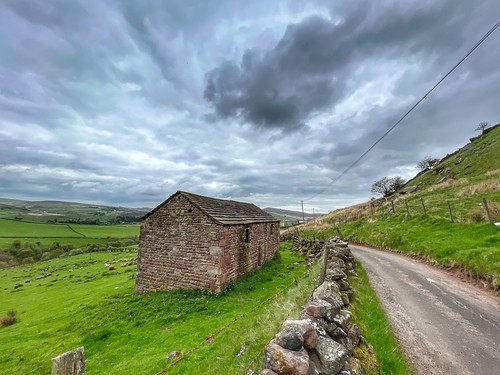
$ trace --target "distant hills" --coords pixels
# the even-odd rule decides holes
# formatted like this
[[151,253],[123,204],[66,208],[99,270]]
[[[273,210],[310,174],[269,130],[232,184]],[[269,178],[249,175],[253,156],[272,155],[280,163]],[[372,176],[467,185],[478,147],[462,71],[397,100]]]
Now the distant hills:
[[[286,220],[286,217],[288,217],[292,219],[302,219],[302,213],[303,212],[299,211],[288,210],[277,208],[268,207],[263,209],[265,211],[277,217],[285,217],[281,220]],[[311,218],[315,217],[317,218],[322,216],[325,214],[321,214],[315,213],[315,214],[308,212],[304,212],[305,219],[306,218]]]
[[49,200],[37,201],[20,200],[0,198],[0,218],[31,222],[46,223],[68,223],[91,224],[110,224],[131,223],[138,222],[140,218],[150,210],[150,208],[137,208],[115,207],[104,205]]
[[[51,200],[34,201],[0,198],[0,218],[31,222],[48,223],[107,224],[132,223],[138,222],[142,216],[151,210],[151,208],[132,208],[74,202]],[[302,220],[302,212],[270,207],[268,207],[263,209],[281,221],[291,221]],[[324,214],[314,214],[306,211],[304,215],[306,219],[320,218]]]

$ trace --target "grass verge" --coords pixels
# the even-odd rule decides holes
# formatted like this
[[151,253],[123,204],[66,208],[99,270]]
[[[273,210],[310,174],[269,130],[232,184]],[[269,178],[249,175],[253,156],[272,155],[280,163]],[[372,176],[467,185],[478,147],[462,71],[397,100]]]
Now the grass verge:
[[[353,242],[365,244],[385,249],[417,255],[428,260],[432,260],[441,266],[461,269],[470,277],[484,281],[497,291],[500,287],[500,228],[488,223],[472,224],[453,223],[447,220],[424,215],[418,216],[386,214],[368,217],[356,221],[345,223],[340,225],[341,232],[346,239]],[[310,237],[327,238],[338,233],[335,227],[327,227],[316,231],[304,231],[302,235]]]
[[[289,313],[294,317],[311,292],[318,272],[314,269],[308,269],[302,259],[288,250],[289,244],[283,244],[279,256],[220,295],[197,291],[174,291],[150,293],[139,295],[133,294],[135,267],[128,264],[134,253],[89,253],[0,271],[0,316],[11,310],[16,310],[17,323],[0,329],[0,373],[18,373],[45,374],[50,372],[50,358],[81,345],[85,347],[88,373],[124,374],[157,373],[171,362],[165,357],[174,350],[185,353],[202,342],[201,347],[171,369],[167,374],[221,373],[244,374],[247,367],[258,368],[262,357],[261,350],[276,331]],[[257,306],[254,310],[217,335],[218,330],[232,322],[236,317]],[[114,262],[115,270],[111,271],[104,264]],[[267,304],[261,304],[272,296],[277,296]],[[238,356],[243,344],[246,352]]]
[[370,357],[370,353],[363,347],[357,348],[356,356],[365,364],[367,375],[384,374],[403,375],[408,374],[412,374],[410,367],[403,354],[399,348],[390,327],[389,323],[383,310],[379,303],[374,291],[371,287],[366,272],[358,261],[356,271],[358,276],[349,276],[349,282],[355,291],[351,305],[351,309],[355,322],[360,326],[362,334],[373,347],[376,355],[377,361],[375,361]]

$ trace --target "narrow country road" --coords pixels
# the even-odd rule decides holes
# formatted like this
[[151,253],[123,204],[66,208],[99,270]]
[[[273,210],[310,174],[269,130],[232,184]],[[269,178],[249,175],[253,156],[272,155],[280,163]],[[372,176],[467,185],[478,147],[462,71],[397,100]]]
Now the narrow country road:
[[465,283],[445,272],[399,254],[377,250],[362,246],[350,245],[351,250],[366,270],[370,280],[387,314],[398,341],[418,374],[500,374],[500,303],[499,299],[480,289]]

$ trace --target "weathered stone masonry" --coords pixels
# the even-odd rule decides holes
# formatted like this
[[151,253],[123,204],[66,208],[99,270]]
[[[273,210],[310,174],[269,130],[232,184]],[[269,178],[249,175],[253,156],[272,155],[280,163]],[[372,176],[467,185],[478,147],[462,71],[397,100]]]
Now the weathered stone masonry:
[[288,320],[284,322],[280,331],[266,347],[261,375],[364,375],[364,370],[360,361],[352,356],[354,348],[359,345],[368,345],[361,335],[360,328],[352,321],[352,315],[348,310],[350,298],[353,292],[347,281],[347,274],[354,274],[355,261],[346,243],[337,238],[332,238],[326,243],[318,241],[295,240],[294,244],[299,246],[300,251],[306,250],[310,258],[316,258],[325,250],[328,256],[326,264],[326,280],[315,289],[299,316],[299,320]]
[[279,222],[255,206],[245,203],[215,199],[178,191],[154,210],[144,217],[141,223],[137,278],[136,279],[136,292],[157,290],[202,288],[220,292],[228,285],[231,280],[236,280],[253,270],[274,256],[279,247]]

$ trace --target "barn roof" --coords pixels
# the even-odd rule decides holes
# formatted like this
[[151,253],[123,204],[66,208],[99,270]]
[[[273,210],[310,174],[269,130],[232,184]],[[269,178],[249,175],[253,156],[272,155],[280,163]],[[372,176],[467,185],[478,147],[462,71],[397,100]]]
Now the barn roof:
[[179,194],[183,196],[196,206],[203,212],[221,224],[232,225],[256,223],[269,222],[276,222],[278,221],[270,214],[251,203],[247,203],[229,200],[219,199],[203,196],[181,191],[178,191],[165,201],[143,217],[145,219],[170,201],[175,196]]

